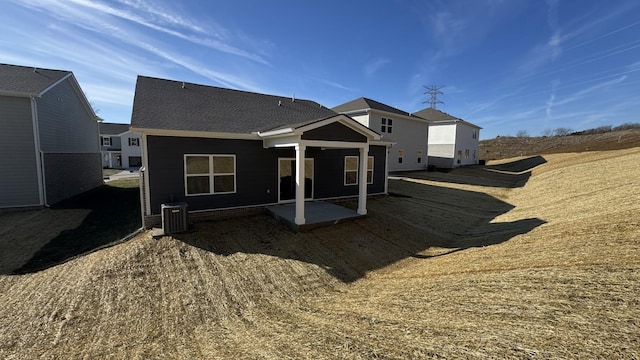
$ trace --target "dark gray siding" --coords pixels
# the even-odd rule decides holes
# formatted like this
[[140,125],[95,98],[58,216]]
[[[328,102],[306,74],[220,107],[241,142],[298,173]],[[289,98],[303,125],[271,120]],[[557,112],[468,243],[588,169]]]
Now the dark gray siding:
[[338,122],[334,122],[327,125],[305,132],[302,136],[302,140],[312,140],[335,141],[358,142],[366,142],[367,138],[363,135]]
[[38,119],[41,144],[43,152],[60,153],[86,153],[99,152],[98,124],[84,106],[71,81],[67,79],[36,100],[38,105]]
[[[147,136],[148,164],[147,175],[149,179],[151,214],[159,214],[162,203],[181,201],[188,202],[190,210],[203,210],[277,203],[279,182],[278,175],[278,158],[292,158],[296,156],[293,149],[264,149],[262,141],[218,139],[185,138],[154,136]],[[236,193],[185,197],[184,176],[184,154],[231,154],[236,156]],[[358,186],[344,186],[344,155],[358,155],[358,150],[322,150],[318,148],[307,148],[306,157],[314,159],[314,198],[325,198],[358,195]],[[384,191],[384,176],[386,148],[379,146],[371,146],[370,154],[375,156],[375,167],[374,184],[369,186],[369,193],[379,193]]]
[[40,205],[39,188],[37,170],[37,162],[31,108],[31,102],[30,98],[10,97],[0,97],[0,207],[10,207]]
[[[306,151],[306,156],[314,159],[315,181],[314,194],[316,198],[326,198],[346,196],[358,196],[359,186],[355,185],[344,186],[344,176],[345,156],[359,156],[359,149],[354,149],[324,150],[317,148],[311,148]],[[386,147],[382,146],[370,146],[369,156],[374,156],[374,183],[367,186],[367,192],[372,194],[384,192]]]
[[47,153],[43,156],[45,173],[47,202],[52,205],[60,201],[96,187],[103,184],[102,176],[101,157],[99,153],[90,153],[86,154],[72,153],[55,154]]
[[[262,141],[229,140],[225,139],[181,138],[169,137],[147,136],[148,154],[148,173],[150,190],[151,212],[159,215],[161,204],[176,201],[184,201],[188,203],[190,210],[200,210],[264,204],[277,202],[278,193],[277,164],[278,152],[274,149],[264,149]],[[185,197],[184,174],[184,154],[231,154],[236,156],[236,193]],[[288,152],[282,152],[283,156],[293,156]]]

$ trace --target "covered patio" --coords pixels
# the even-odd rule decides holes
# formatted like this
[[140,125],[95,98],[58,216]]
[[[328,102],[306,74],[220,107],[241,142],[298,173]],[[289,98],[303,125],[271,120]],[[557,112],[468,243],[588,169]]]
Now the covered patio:
[[[330,222],[347,218],[366,215],[367,183],[367,162],[370,140],[380,140],[380,135],[363,125],[344,115],[337,115],[326,119],[271,130],[257,133],[263,140],[264,148],[293,148],[295,152],[295,169],[294,173],[295,185],[295,199],[293,204],[285,204],[269,207],[273,209],[268,211],[278,219],[291,219],[283,221],[295,231],[299,231],[309,225]],[[324,149],[355,149],[359,150],[358,163],[358,207],[356,212],[333,204],[318,202],[305,202],[305,154],[308,147],[314,147]],[[311,221],[307,216],[314,216],[318,220]],[[329,215],[333,213],[341,215]]]
[[295,232],[304,231],[323,226],[335,224],[345,221],[359,218],[364,216],[353,210],[328,202],[320,201],[305,202],[304,212],[305,224],[297,224],[295,220],[296,214],[296,204],[294,203],[276,205],[267,207],[266,210],[272,217]]

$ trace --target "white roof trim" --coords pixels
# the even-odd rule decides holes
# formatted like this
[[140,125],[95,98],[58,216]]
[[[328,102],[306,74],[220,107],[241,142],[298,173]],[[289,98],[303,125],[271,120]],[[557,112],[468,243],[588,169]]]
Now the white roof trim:
[[482,127],[476,125],[461,119],[449,119],[445,120],[437,120],[430,123],[430,125],[436,126],[439,125],[447,125],[459,123],[472,127],[479,129],[482,129]]
[[363,125],[347,115],[343,114],[339,114],[334,116],[313,122],[294,128],[290,127],[276,130],[255,133],[262,138],[274,137],[292,135],[301,135],[305,132],[311,130],[322,127],[335,122],[338,122],[361,134],[371,140],[378,140],[382,137],[378,133]]

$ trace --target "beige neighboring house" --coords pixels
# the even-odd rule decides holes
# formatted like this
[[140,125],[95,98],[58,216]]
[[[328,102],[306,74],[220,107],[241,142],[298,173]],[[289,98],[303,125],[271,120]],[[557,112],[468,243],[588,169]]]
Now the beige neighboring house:
[[107,123],[103,122],[99,124],[100,132],[100,145],[102,157],[102,167],[120,169],[139,168],[142,163],[140,140],[140,135],[130,132],[130,124],[114,123]]
[[38,207],[50,205],[103,184],[98,137],[98,119],[72,72],[4,64],[0,64],[0,209]]
[[388,171],[402,171],[423,170],[427,168],[427,140],[429,128],[429,121],[415,115],[371,99],[362,97],[332,108],[336,112],[350,116],[355,120],[381,134],[384,141],[388,141],[395,144],[389,149],[388,166]]
[[428,163],[439,168],[453,168],[462,166],[478,164],[479,148],[479,135],[482,128],[469,122],[463,120],[436,109],[427,108],[413,114],[429,121],[428,146]]

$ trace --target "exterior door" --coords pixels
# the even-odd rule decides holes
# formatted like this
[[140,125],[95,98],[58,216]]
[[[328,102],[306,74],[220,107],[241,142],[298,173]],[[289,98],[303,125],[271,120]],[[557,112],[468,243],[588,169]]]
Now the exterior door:
[[[279,158],[279,202],[289,202],[295,200],[295,194],[296,184],[295,177],[296,161],[292,158]],[[314,163],[312,159],[305,159],[305,199],[313,199],[313,194]]]

